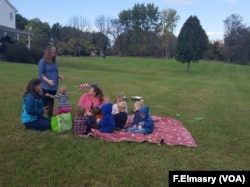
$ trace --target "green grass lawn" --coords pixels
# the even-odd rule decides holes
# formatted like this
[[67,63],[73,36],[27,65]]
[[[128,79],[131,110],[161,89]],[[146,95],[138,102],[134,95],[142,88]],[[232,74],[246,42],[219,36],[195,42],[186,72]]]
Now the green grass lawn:
[[[59,84],[67,86],[74,115],[74,109],[81,95],[89,90],[78,90],[77,86],[82,83],[97,83],[113,101],[118,93],[122,91],[129,97],[135,95],[143,96],[146,105],[150,106],[151,115],[171,117],[180,120],[191,133],[197,144],[198,148],[152,144],[148,142],[143,143],[127,142],[114,143],[92,138],[82,138],[75,135],[71,132],[61,133],[55,133],[51,131],[41,132],[23,130],[20,119],[22,95],[29,80],[38,76],[38,65],[31,65],[14,63],[0,62],[0,126],[0,186],[98,186],[102,187],[119,186],[147,186],[166,187],[168,183],[168,170],[250,170],[250,164],[250,73],[250,67],[216,62],[203,61],[191,65],[191,72],[186,72],[187,66],[174,60],[143,58],[128,58],[108,57],[104,59],[96,57],[90,58],[72,58],[60,57],[58,61],[59,71],[66,78]],[[129,109],[133,108],[133,102],[128,98]],[[202,121],[195,120],[198,117],[203,117]]]

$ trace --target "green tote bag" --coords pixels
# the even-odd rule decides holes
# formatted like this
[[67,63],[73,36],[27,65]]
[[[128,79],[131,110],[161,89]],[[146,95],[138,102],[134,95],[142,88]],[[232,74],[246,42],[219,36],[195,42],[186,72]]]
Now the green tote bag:
[[71,130],[73,126],[72,121],[71,113],[64,113],[59,115],[53,116],[52,115],[51,122],[51,127],[53,131],[58,132],[63,132]]

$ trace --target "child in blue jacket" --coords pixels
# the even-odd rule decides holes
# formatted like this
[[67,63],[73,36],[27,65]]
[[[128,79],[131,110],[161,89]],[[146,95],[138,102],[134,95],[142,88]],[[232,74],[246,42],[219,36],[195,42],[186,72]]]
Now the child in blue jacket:
[[103,133],[112,133],[114,131],[115,127],[115,123],[112,113],[112,104],[110,103],[106,103],[101,106],[101,110],[103,115],[103,117],[97,121],[99,125],[100,126],[99,131]]
[[144,135],[152,133],[154,128],[154,123],[150,115],[149,114],[149,108],[148,106],[144,106],[139,110],[140,120],[139,125],[135,127],[127,128],[128,132],[139,133],[144,134]]
[[129,128],[136,128],[141,120],[140,117],[139,111],[142,107],[144,103],[144,100],[139,100],[141,101],[137,101],[134,103],[133,110],[130,112],[133,112],[133,119],[131,123],[129,124],[130,123],[126,123],[125,128],[124,128],[126,132],[128,129]]

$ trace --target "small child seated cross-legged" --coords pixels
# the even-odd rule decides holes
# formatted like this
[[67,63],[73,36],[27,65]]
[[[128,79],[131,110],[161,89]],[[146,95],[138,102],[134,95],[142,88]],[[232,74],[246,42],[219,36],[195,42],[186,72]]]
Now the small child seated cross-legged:
[[116,127],[115,129],[118,131],[123,130],[128,118],[127,111],[126,113],[127,104],[123,101],[121,102],[116,103],[118,104],[118,110],[119,112],[113,115],[115,121]]
[[103,116],[102,118],[97,120],[97,122],[99,125],[100,126],[99,131],[102,133],[113,133],[113,132],[115,128],[115,123],[112,113],[112,104],[110,103],[106,103],[101,106],[101,109]]
[[87,115],[87,119],[88,131],[90,132],[92,128],[97,129],[99,129],[99,125],[98,125],[97,121],[102,118],[102,112],[100,107],[96,106],[91,109],[90,114]]
[[115,101],[112,107],[112,114],[114,115],[118,113],[119,113],[118,107],[118,103],[123,101],[126,105],[125,112],[128,112],[127,108],[127,104],[125,100],[126,97],[125,96],[123,92],[122,92],[120,93],[116,96],[116,97]]
[[144,106],[139,110],[140,120],[140,121],[137,127],[132,127],[127,129],[128,132],[130,132],[144,134],[144,135],[152,133],[154,128],[154,123],[149,113],[149,108],[148,106]]
[[74,126],[74,133],[80,135],[88,135],[89,130],[88,132],[87,121],[86,110],[82,105],[78,105],[76,108],[76,114],[73,120]]
[[139,111],[143,105],[144,104],[144,100],[139,100],[141,101],[135,101],[132,112],[133,112],[134,116],[133,117],[133,121],[131,123],[127,123],[125,126],[125,130],[130,127],[137,127],[140,121],[140,118]]

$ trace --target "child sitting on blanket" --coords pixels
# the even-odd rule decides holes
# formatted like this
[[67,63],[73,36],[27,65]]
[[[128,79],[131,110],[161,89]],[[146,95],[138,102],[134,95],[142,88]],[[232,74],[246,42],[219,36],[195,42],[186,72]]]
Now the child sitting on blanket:
[[78,105],[76,108],[76,115],[73,120],[74,128],[74,133],[80,135],[86,135],[88,134],[87,121],[86,110],[82,105]]
[[139,100],[141,101],[135,101],[133,108],[134,107],[132,111],[134,114],[133,121],[129,124],[128,122],[125,126],[125,130],[126,129],[130,127],[137,127],[140,121],[140,118],[139,111],[143,105],[144,104],[144,100]]
[[97,120],[97,122],[99,125],[100,126],[99,131],[102,133],[112,133],[114,131],[115,127],[115,123],[112,113],[112,104],[110,103],[106,103],[101,106],[101,109],[103,116],[102,118]]
[[123,101],[121,102],[116,103],[118,104],[118,111],[119,111],[118,113],[113,115],[115,121],[116,127],[115,129],[118,131],[122,130],[123,128],[124,130],[124,127],[127,121],[128,117],[126,110],[127,106],[126,102]]
[[122,91],[121,93],[119,93],[116,97],[115,101],[112,107],[112,114],[114,115],[118,113],[119,113],[118,107],[118,103],[123,101],[126,105],[125,112],[128,112],[127,108],[127,104],[125,100],[126,97]]
[[90,112],[92,114],[87,114],[87,119],[88,131],[92,130],[91,129],[91,128],[98,129],[99,129],[99,125],[98,125],[97,121],[102,118],[102,112],[100,107],[96,106],[97,107],[93,107]]
[[136,133],[140,133],[146,135],[152,133],[154,128],[154,123],[149,113],[149,108],[148,106],[144,106],[139,110],[140,120],[140,121],[137,127],[132,127],[127,129],[128,132]]

